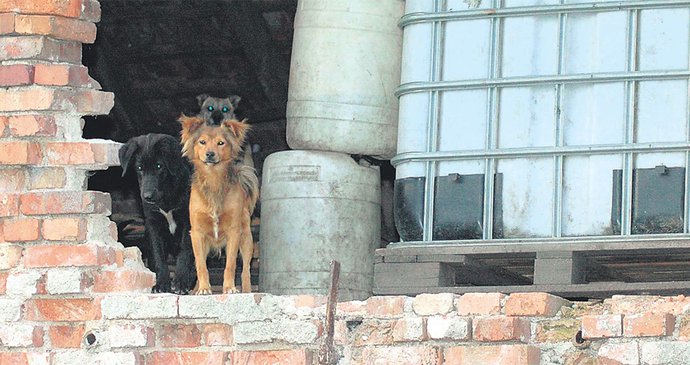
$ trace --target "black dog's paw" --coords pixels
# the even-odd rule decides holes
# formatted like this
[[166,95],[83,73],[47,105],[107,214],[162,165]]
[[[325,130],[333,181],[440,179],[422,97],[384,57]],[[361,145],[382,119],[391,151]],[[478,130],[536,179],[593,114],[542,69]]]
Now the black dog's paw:
[[161,283],[157,283],[152,289],[152,293],[171,293],[172,289],[170,285],[170,282],[159,282]]
[[182,295],[188,295],[195,285],[195,280],[191,280],[183,275],[179,280],[176,277],[173,281],[172,289],[174,293]]

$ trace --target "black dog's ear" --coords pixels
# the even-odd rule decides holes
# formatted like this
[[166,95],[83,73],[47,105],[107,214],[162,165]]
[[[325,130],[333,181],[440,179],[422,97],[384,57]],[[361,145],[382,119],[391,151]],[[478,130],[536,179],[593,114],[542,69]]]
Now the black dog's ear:
[[228,98],[234,109],[236,109],[238,105],[238,104],[241,100],[241,97],[237,95],[232,95],[228,96]]
[[197,96],[196,97],[197,101],[199,106],[201,107],[203,104],[203,102],[210,96],[207,94],[201,94]]
[[122,175],[123,177],[128,170],[131,160],[138,148],[139,147],[136,139],[133,138],[119,148],[119,156],[120,164],[123,170]]

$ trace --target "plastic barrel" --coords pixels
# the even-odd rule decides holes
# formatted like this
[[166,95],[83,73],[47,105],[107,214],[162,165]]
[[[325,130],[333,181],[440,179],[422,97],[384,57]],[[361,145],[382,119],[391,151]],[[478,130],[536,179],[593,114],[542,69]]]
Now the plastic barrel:
[[272,154],[265,160],[261,194],[262,212],[260,231],[260,291],[279,295],[288,294],[326,294],[329,288],[330,260],[338,260],[341,264],[338,300],[362,300],[372,295],[374,250],[380,245],[380,194],[379,173],[376,168],[359,166],[349,155],[330,152],[298,151],[286,151]]
[[287,109],[287,143],[293,149],[330,151],[390,158],[396,153],[398,101],[394,93],[400,82],[400,69],[402,34],[397,22],[403,14],[404,2],[400,0],[299,0],[295,21]]

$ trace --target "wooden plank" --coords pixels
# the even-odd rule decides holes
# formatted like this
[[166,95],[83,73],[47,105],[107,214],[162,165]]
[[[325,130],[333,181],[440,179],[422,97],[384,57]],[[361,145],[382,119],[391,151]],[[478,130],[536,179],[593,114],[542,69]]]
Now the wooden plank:
[[454,271],[449,265],[440,263],[379,263],[374,265],[374,287],[394,287],[410,285],[421,286],[446,286],[454,284]]
[[679,252],[687,253],[690,249],[690,237],[641,237],[635,240],[606,238],[590,239],[575,239],[532,241],[512,240],[460,241],[439,241],[432,244],[406,244],[397,243],[391,244],[386,248],[376,250],[376,255],[388,256],[395,255],[479,255],[485,254],[500,255],[507,257],[521,253],[532,253],[550,251],[573,251],[591,253],[599,255],[622,253],[635,253],[642,254],[646,252],[657,254]]
[[412,296],[424,293],[453,293],[460,294],[476,292],[499,292],[504,293],[527,292],[545,292],[567,298],[606,298],[616,294],[643,295],[676,295],[681,294],[686,295],[690,294],[690,281],[676,281],[670,282],[623,283],[617,282],[603,282],[583,284],[557,285],[532,285],[510,286],[465,286],[461,287],[423,286],[374,287],[374,295],[408,295]]

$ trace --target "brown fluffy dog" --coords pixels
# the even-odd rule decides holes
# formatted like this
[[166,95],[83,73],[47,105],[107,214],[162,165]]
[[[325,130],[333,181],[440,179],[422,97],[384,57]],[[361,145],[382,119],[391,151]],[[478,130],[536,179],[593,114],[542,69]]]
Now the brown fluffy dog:
[[224,272],[223,293],[236,293],[235,276],[237,253],[241,253],[243,265],[241,277],[243,293],[251,291],[249,266],[253,251],[253,242],[250,229],[250,217],[258,197],[258,181],[254,169],[246,165],[236,162],[242,144],[249,128],[249,124],[235,120],[224,121],[220,126],[208,126],[200,117],[189,117],[182,115],[179,119],[182,125],[181,139],[183,155],[191,161],[194,167],[189,208],[190,212],[191,238],[198,280],[198,288],[195,294],[211,294],[206,258],[211,251],[219,252],[224,247],[226,254],[226,263]]

